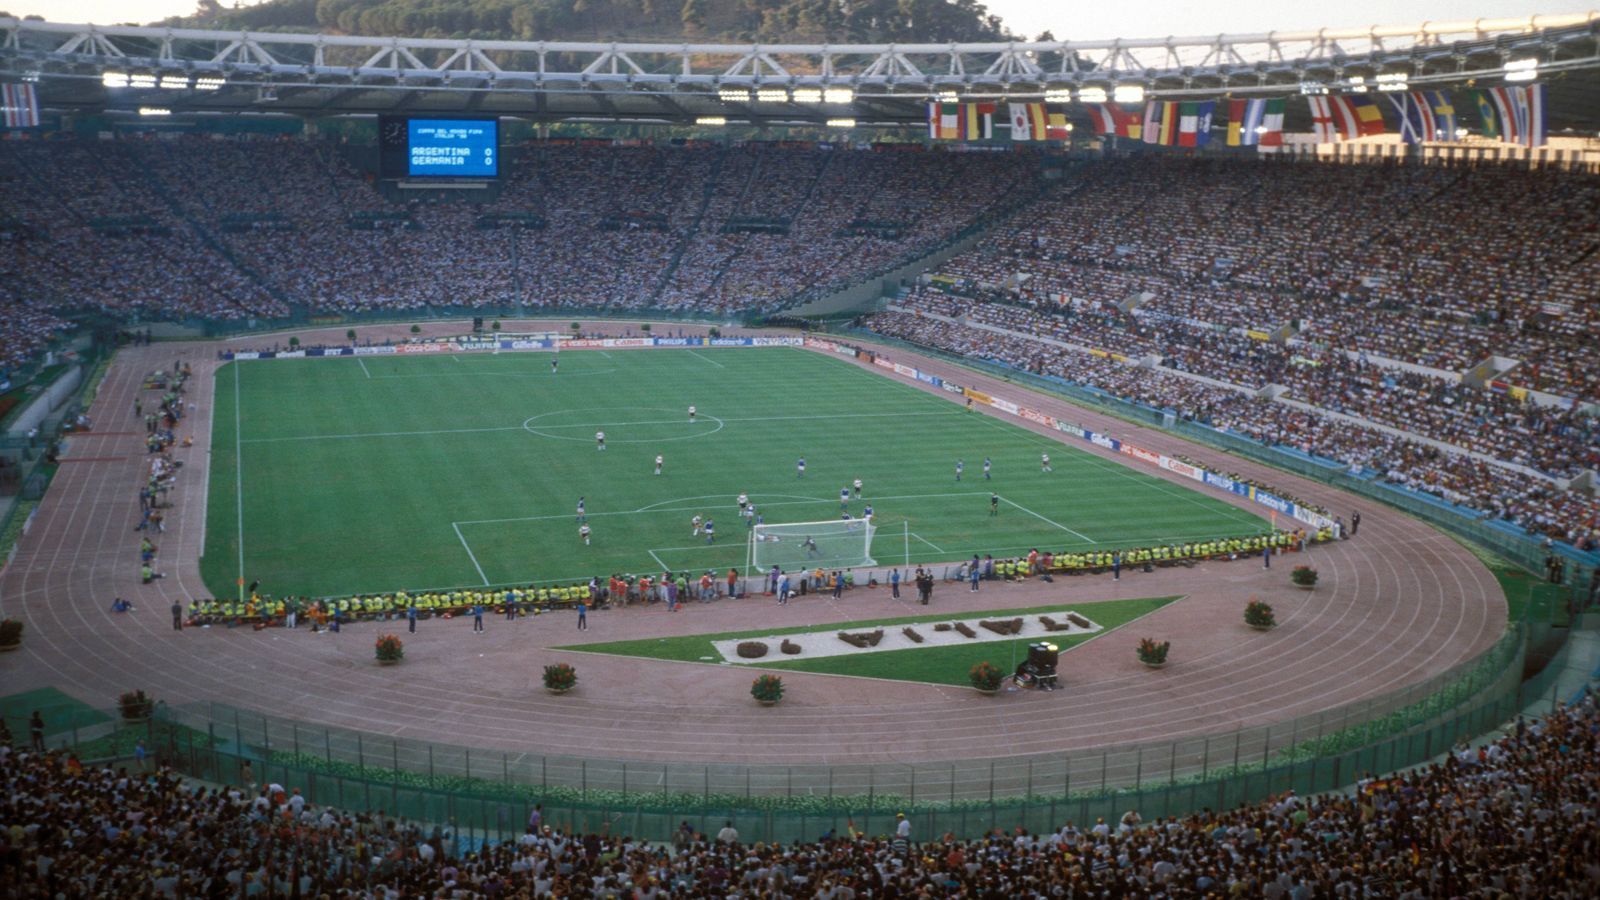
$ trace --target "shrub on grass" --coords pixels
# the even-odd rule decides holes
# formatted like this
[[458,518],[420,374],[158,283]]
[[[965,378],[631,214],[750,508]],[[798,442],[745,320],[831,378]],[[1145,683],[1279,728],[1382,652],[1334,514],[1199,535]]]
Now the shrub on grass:
[[802,651],[802,647],[786,639],[784,639],[780,645],[781,652],[787,655],[799,655]]
[[841,632],[837,636],[843,641],[859,649],[865,649],[877,646],[884,634],[881,628],[871,632],[859,632],[855,633]]
[[976,638],[976,632],[969,626],[964,623],[957,623],[953,625],[954,630],[966,637],[970,639]]
[[761,658],[767,655],[769,647],[765,642],[757,641],[743,641],[736,645],[736,653],[740,658],[751,659]]
[[915,643],[920,644],[924,642],[925,638],[913,628],[906,627],[902,630],[904,635]]
[[936,632],[948,632],[952,630],[952,625],[949,623],[938,623],[933,626],[933,630]]
[[1094,627],[1092,623],[1084,617],[1074,612],[1069,612],[1066,617],[1071,624],[1086,629]]
[[1068,630],[1072,627],[1070,623],[1059,622],[1048,616],[1040,616],[1040,624],[1049,632],[1055,632]]

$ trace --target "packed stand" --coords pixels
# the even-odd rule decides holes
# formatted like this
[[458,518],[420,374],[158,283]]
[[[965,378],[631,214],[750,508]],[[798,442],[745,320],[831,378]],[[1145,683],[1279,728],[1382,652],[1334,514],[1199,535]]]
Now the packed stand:
[[1385,777],[1363,776],[1353,793],[1303,797],[1290,790],[1262,803],[1149,821],[1132,809],[1114,821],[1070,823],[1036,834],[1019,825],[972,839],[918,832],[919,814],[898,816],[893,833],[865,835],[847,817],[844,829],[787,845],[745,842],[732,821],[705,833],[684,821],[663,845],[608,833],[569,833],[533,806],[521,837],[488,845],[461,841],[450,829],[313,805],[295,785],[257,784],[250,763],[242,763],[236,788],[190,784],[137,747],[134,769],[87,766],[70,753],[43,750],[44,723],[36,714],[29,748],[13,748],[10,733],[0,735],[0,820],[6,824],[0,886],[11,897],[98,896],[553,896],[662,900],[673,897],[786,897],[837,900],[866,896],[973,897],[1225,896],[1274,898],[1488,896],[1579,898],[1600,893],[1600,710],[1589,695],[1538,720],[1519,719],[1499,738],[1478,748],[1458,744],[1442,762]]
[[[1100,390],[1126,401],[1174,411],[1185,419],[1336,461],[1405,488],[1426,493],[1583,549],[1594,549],[1600,536],[1600,502],[1592,495],[1560,488],[1551,482],[1428,444],[1279,402],[1257,398],[1253,392],[1197,381],[1159,367],[1151,368],[1053,345],[1034,338],[1000,335],[934,317],[915,307],[912,311],[888,311],[868,317],[862,324],[879,334],[947,352],[990,361]],[[945,315],[952,307],[936,304],[932,307]]]
[[1508,377],[1517,384],[1583,399],[1600,399],[1600,368],[1593,365],[1593,348],[1600,339],[1600,253],[1596,253],[1600,177],[1577,172],[1507,167],[1383,166],[1146,157],[1088,163],[1072,188],[1016,217],[940,271],[978,283],[1011,287],[1035,301],[1096,300],[1113,303],[1148,294],[1149,310],[1235,328],[1266,330],[1295,323],[1309,341],[1459,372],[1494,354],[1523,361]]

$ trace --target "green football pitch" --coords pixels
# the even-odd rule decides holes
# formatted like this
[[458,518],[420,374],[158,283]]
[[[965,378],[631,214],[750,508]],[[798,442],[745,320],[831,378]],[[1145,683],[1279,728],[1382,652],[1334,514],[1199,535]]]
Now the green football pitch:
[[[736,496],[747,492],[769,524],[839,519],[839,490],[860,477],[865,494],[848,509],[857,516],[869,501],[877,524],[870,554],[882,565],[951,562],[976,554],[1020,555],[1035,547],[1056,552],[1252,534],[1269,527],[1263,519],[1191,490],[1076,449],[836,359],[793,348],[564,352],[554,374],[549,353],[358,357],[233,362],[218,370],[203,577],[216,596],[235,595],[237,579],[259,580],[267,593],[323,596],[396,590],[573,581],[611,573],[744,567],[749,533],[737,514]],[[692,515],[716,519],[717,544],[692,536]],[[584,497],[593,543],[580,541],[574,507]],[[1054,473],[1041,473],[1040,452],[1051,453]],[[983,458],[993,459],[993,480],[982,477]],[[606,432],[607,450],[596,450],[595,431]],[[664,456],[664,474],[653,474],[656,454]],[[954,475],[958,458],[967,464],[961,482]],[[991,490],[1002,500],[991,516]]]

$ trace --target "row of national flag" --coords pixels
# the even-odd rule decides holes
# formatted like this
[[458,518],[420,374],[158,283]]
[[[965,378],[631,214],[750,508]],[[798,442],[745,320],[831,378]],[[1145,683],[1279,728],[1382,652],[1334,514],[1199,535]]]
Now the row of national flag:
[[[1402,139],[1409,144],[1457,138],[1457,117],[1449,96],[1441,91],[1306,96],[1315,137],[1322,144],[1388,133],[1383,98],[1396,118]],[[1141,115],[1113,103],[1088,103],[1084,105],[1097,134],[1162,146],[1201,147],[1209,145],[1219,100],[1200,101],[1149,101]],[[1485,136],[1531,148],[1547,143],[1543,84],[1491,88],[1473,92]],[[1271,148],[1282,146],[1287,98],[1227,100],[1226,146]],[[929,137],[936,140],[976,140],[993,138],[997,103],[944,102],[928,104]],[[1010,135],[1013,141],[1056,141],[1070,138],[1065,112],[1053,112],[1043,103],[1009,103]]]

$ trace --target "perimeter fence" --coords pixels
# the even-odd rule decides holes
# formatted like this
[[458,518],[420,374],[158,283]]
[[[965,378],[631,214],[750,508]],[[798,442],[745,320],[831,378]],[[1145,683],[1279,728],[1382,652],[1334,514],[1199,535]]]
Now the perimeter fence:
[[[912,818],[916,834],[975,836],[994,828],[1054,829],[1064,822],[1084,823],[1138,809],[1145,819],[1255,802],[1290,789],[1306,793],[1334,790],[1369,772],[1385,772],[1423,762],[1504,721],[1547,687],[1522,680],[1530,630],[1518,622],[1484,653],[1430,679],[1365,700],[1279,722],[1126,746],[994,758],[975,746],[971,759],[932,763],[837,765],[742,765],[725,763],[633,760],[480,749],[329,727],[214,703],[159,708],[147,728],[147,749],[185,774],[221,783],[276,783],[300,788],[310,802],[448,825],[491,839],[515,835],[535,804],[543,805],[545,821],[579,829],[607,828],[651,840],[665,840],[682,820],[712,833],[731,820],[745,840],[812,840],[830,830],[890,831],[897,812]],[[1071,715],[1070,688],[1061,694],[1061,715]]]

